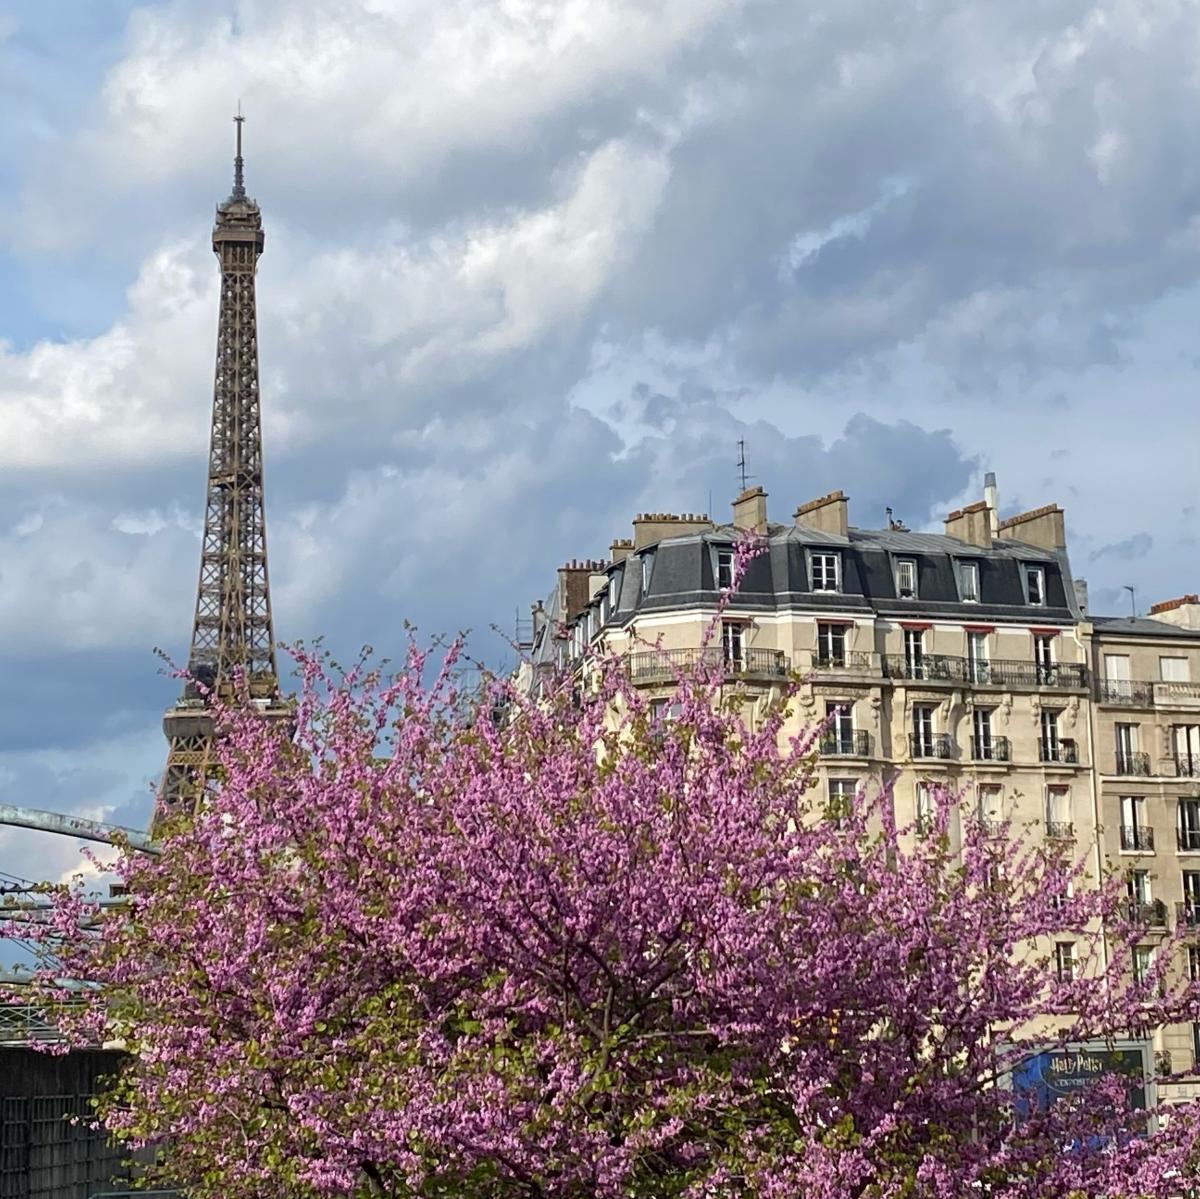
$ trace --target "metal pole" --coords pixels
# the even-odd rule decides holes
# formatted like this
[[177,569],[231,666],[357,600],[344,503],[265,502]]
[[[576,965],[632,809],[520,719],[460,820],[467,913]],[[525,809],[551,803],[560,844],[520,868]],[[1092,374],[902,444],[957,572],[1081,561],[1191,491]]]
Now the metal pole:
[[131,849],[153,855],[161,853],[161,847],[148,833],[138,830],[58,813],[0,803],[0,825],[8,825],[113,845],[116,837],[123,838]]

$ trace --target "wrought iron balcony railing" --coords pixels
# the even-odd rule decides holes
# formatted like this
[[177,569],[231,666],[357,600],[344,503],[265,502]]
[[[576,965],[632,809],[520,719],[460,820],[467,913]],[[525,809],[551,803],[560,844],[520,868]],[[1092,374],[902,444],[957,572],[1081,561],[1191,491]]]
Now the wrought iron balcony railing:
[[1120,828],[1120,839],[1121,849],[1125,851],[1154,852],[1154,829],[1143,826],[1131,826],[1125,825]]
[[1200,705],[1200,683],[1188,681],[1154,680],[1127,680],[1097,679],[1096,694],[1099,702],[1132,707],[1175,706],[1194,708]]
[[749,678],[786,679],[790,670],[789,658],[782,651],[748,648],[736,653],[726,653],[720,645],[681,649],[641,651],[627,655],[627,670],[632,683],[672,681],[682,672],[701,666],[712,668],[722,667],[727,676]]
[[923,735],[913,733],[909,736],[911,756],[915,758],[930,759],[950,759],[953,755],[953,741],[948,733]]
[[1153,686],[1147,682],[1125,680],[1099,679],[1096,688],[1097,697],[1100,702],[1120,704],[1139,707],[1151,706],[1153,701]]
[[1009,689],[1058,689],[1083,690],[1087,688],[1088,670],[1083,664],[1061,663],[1045,665],[1023,660],[981,660],[955,656],[924,654],[917,656],[891,654],[882,658],[883,673],[890,678],[937,682],[952,682]]
[[844,671],[858,673],[869,673],[872,669],[872,656],[869,652],[859,651],[848,651],[829,653],[819,651],[813,655],[813,671]]
[[1067,821],[1046,821],[1045,825],[1047,839],[1061,841],[1074,841],[1075,833],[1073,822]]
[[975,761],[985,761],[1008,762],[1012,759],[1009,738],[1002,736],[981,737],[976,735],[972,737],[972,756]]
[[1039,760],[1046,763],[1078,764],[1078,749],[1075,741],[1069,739],[1050,741],[1042,739],[1039,743]]
[[1165,928],[1167,924],[1167,904],[1161,900],[1143,900],[1129,899],[1126,904],[1127,917],[1134,923],[1152,928]]
[[866,730],[856,729],[847,731],[828,730],[822,737],[820,744],[820,754],[827,756],[844,756],[867,757],[871,755],[871,734]]
[[1150,757],[1148,753],[1117,750],[1115,758],[1115,773],[1119,775],[1146,777],[1151,776]]
[[1162,761],[1161,774],[1180,778],[1200,778],[1200,755],[1176,754]]

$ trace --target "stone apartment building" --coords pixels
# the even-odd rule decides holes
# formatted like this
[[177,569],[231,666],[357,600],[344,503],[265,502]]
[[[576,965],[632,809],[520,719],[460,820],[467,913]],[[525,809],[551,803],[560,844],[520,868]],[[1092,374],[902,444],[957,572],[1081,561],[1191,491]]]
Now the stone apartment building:
[[[1148,619],[1089,616],[1085,585],[1070,575],[1063,512],[1055,503],[1000,521],[994,476],[988,475],[983,499],[947,516],[943,533],[913,533],[894,520],[882,531],[851,526],[848,498],[839,490],[798,506],[787,524],[770,518],[764,489],[751,487],[734,500],[731,522],[716,525],[707,515],[639,514],[631,538],[613,541],[608,559],[568,562],[548,600],[535,606],[528,683],[550,664],[569,665],[593,642],[626,655],[631,680],[668,711],[674,668],[708,654],[746,692],[751,720],[757,702],[776,696],[793,673],[804,678],[791,719],[796,730],[832,718],[818,757],[819,784],[831,800],[891,781],[899,819],[919,823],[930,811],[930,788],[939,782],[967,793],[985,820],[1014,824],[1085,855],[1093,879],[1110,869],[1127,870],[1130,895],[1154,920],[1200,922],[1200,605],[1194,595],[1156,606]],[[722,619],[719,638],[702,645],[722,588],[730,585],[735,541],[748,529],[767,541]],[[1170,1033],[1157,1048],[1200,1063],[1200,1027]]]

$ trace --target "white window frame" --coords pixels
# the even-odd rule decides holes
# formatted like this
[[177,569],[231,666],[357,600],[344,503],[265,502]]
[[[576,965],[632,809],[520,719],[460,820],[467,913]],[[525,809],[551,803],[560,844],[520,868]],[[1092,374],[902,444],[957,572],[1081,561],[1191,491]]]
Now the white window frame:
[[1177,805],[1177,827],[1179,835],[1180,852],[1200,852],[1200,796],[1184,796],[1179,798]]
[[[1026,598],[1029,606],[1046,607],[1046,576],[1044,567],[1027,563],[1023,568],[1023,579]],[[1037,580],[1038,599],[1034,599],[1034,589],[1031,585],[1032,578]]]
[[[979,577],[979,564],[974,561],[959,561],[957,573],[960,598],[961,602],[974,603],[980,602]],[[968,577],[971,581],[971,587],[966,586]]]
[[[810,554],[810,565],[812,576],[812,592],[835,593],[841,593],[841,556],[837,551],[819,550],[812,550]],[[827,573],[824,564],[825,560],[833,562],[832,575],[832,586],[828,585]],[[821,579],[819,584],[818,577],[818,560],[822,560]]]
[[967,639],[967,656],[971,681],[975,683],[989,683],[990,676],[989,633],[979,631],[968,631],[966,635]]
[[[916,558],[897,558],[895,562],[895,585],[898,598],[919,598],[918,591],[918,575]],[[902,581],[906,573],[910,574],[911,580],[907,586]]]
[[1186,656],[1178,655],[1160,655],[1159,662],[1160,681],[1167,682],[1179,682],[1186,683],[1191,681],[1189,660]]
[[[835,622],[818,621],[817,626],[817,655],[819,660],[832,665],[845,665],[846,657],[846,641],[847,625]],[[834,643],[840,639],[840,646],[835,652]]]
[[1045,818],[1047,825],[1054,824],[1065,824],[1069,825],[1073,823],[1073,808],[1071,787],[1067,785],[1054,784],[1046,787],[1045,798]]
[[826,720],[830,722],[828,728],[828,733],[838,746],[841,752],[852,753],[854,748],[854,737],[855,731],[853,702],[829,699],[826,703]]
[[643,554],[641,560],[641,573],[642,591],[643,595],[648,594],[649,586],[652,577],[655,554],[652,550]]
[[747,622],[740,620],[727,620],[722,621],[721,638],[723,661],[728,665],[734,665],[740,668],[744,666],[745,660]]
[[936,751],[937,730],[936,725],[937,704],[915,704],[912,710],[912,732],[915,744],[921,748],[920,757],[932,757]]
[[1001,785],[993,783],[982,783],[977,785],[977,808],[980,819],[987,823],[1000,823],[1003,818],[1003,789]]
[[735,555],[734,550],[730,548],[718,548],[716,552],[716,573],[718,590],[729,590],[733,584],[733,578]]
[[924,629],[905,628],[903,632],[904,655],[908,676],[914,679],[924,678],[924,673],[923,661],[924,657]]
[[1131,955],[1132,959],[1132,974],[1135,984],[1145,984],[1153,968],[1154,954],[1154,946],[1139,944],[1132,947]]
[[1055,964],[1058,981],[1067,982],[1074,981],[1076,968],[1075,949],[1075,941],[1061,941],[1055,943]]

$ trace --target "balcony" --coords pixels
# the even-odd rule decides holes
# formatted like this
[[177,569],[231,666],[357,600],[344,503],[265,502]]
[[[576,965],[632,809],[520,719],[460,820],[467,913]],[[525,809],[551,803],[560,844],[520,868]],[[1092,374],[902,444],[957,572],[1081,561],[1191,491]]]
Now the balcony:
[[950,734],[927,734],[926,735],[910,734],[909,740],[911,757],[921,759],[950,759],[953,755],[953,744]]
[[1074,765],[1078,764],[1078,749],[1075,740],[1064,740],[1054,741],[1040,740],[1039,745],[1039,758],[1041,762]]
[[1181,828],[1176,831],[1178,848],[1181,852],[1200,852],[1200,828]]
[[741,679],[754,679],[764,681],[782,681],[788,677],[790,670],[789,658],[781,651],[762,649],[743,649],[739,654],[726,654],[720,646],[638,652],[627,655],[627,669],[630,680],[636,684],[672,682],[681,674],[697,668],[723,667],[726,676]]
[[916,658],[905,655],[884,655],[882,662],[884,676],[889,678],[922,681],[960,683],[1011,690],[1020,689],[1085,690],[1087,686],[1087,668],[1081,664],[1055,664],[1045,665],[1023,660],[977,660],[947,655],[922,655]]
[[972,736],[972,756],[975,761],[984,762],[1001,762],[1006,763],[1011,760],[1011,751],[1009,738],[1001,736],[994,736],[986,737]]
[[820,752],[822,756],[841,757],[869,757],[871,753],[871,734],[866,730],[857,729],[846,731],[829,730],[821,737]]
[[1160,767],[1160,774],[1168,777],[1185,778],[1200,778],[1200,755],[1181,755],[1177,754],[1162,760]]
[[1169,708],[1200,709],[1200,683],[1179,681],[1145,680],[1138,681],[1104,679],[1097,680],[1096,693],[1099,702],[1119,706],[1139,708],[1160,707]]
[[1047,839],[1057,841],[1072,841],[1076,838],[1073,822],[1067,821],[1053,821],[1047,820],[1045,824]]
[[1167,905],[1161,900],[1147,900],[1129,899],[1126,904],[1126,913],[1129,920],[1134,923],[1149,928],[1158,928],[1165,929],[1167,925]]
[[1152,828],[1141,826],[1122,826],[1120,830],[1120,843],[1122,851],[1137,852],[1154,852],[1154,832]]
[[1150,757],[1148,753],[1118,750],[1115,759],[1115,774],[1125,776],[1148,777],[1151,775]]
[[871,653],[863,651],[848,651],[829,653],[819,651],[813,654],[812,668],[814,672],[842,672],[860,674],[874,673]]

